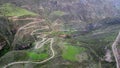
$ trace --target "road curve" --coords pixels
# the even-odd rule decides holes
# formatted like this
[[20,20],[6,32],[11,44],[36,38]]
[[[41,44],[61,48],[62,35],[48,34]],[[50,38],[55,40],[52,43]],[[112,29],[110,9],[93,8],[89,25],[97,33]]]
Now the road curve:
[[120,60],[120,55],[119,55],[117,47],[120,43],[120,31],[118,35],[116,38],[116,39],[113,44],[112,47],[113,54],[115,58],[116,63],[116,67],[119,68],[120,68],[120,62],[119,58]]
[[51,43],[50,44],[50,48],[52,52],[52,56],[51,57],[40,62],[27,61],[14,62],[10,63],[7,65],[2,68],[6,68],[12,65],[19,64],[31,63],[40,64],[44,63],[48,61],[53,58],[54,58],[55,54],[54,50],[53,49],[53,45],[54,39],[52,38],[47,39],[52,41],[50,41]]
[[[37,44],[35,45],[34,49],[39,49],[44,46],[45,43],[50,41],[50,49],[52,52],[52,56],[42,61],[38,62],[29,61],[25,61],[13,62],[8,64],[3,67],[4,68],[6,68],[12,65],[18,64],[22,64],[29,63],[41,64],[48,61],[53,58],[54,58],[55,54],[55,52],[53,48],[54,38],[50,38],[40,37],[38,38],[42,38],[42,40],[35,43]],[[36,22],[32,22],[22,27],[18,30],[18,34],[20,30],[24,30],[27,29],[34,27],[32,25],[32,27],[28,25],[34,24],[39,22],[37,20]],[[42,30],[40,29],[35,29],[37,30],[33,30],[31,33],[32,37],[34,34],[37,34],[33,32],[37,32],[38,30]],[[41,34],[40,31],[39,34]],[[44,29],[43,27],[42,29]]]

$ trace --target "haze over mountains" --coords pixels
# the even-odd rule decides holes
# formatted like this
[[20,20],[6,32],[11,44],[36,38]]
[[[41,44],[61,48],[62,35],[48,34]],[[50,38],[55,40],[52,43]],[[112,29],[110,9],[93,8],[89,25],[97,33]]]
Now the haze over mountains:
[[[116,68],[116,63],[114,57],[112,53],[111,46],[117,35],[120,29],[120,0],[0,0],[0,53],[0,67],[7,66],[7,64],[11,64],[14,62],[28,61],[35,62],[39,61],[40,62],[44,61],[48,61],[42,64],[27,64],[23,62],[23,64],[18,63],[18,67],[23,68],[23,67],[27,68],[31,67],[32,68]],[[13,68],[17,66],[17,64],[14,65],[9,68]],[[4,59],[9,58],[8,61]],[[51,43],[50,45],[50,41],[51,39]]]
[[119,5],[120,1],[118,0],[73,0],[75,1],[71,0],[11,0],[13,1],[9,0],[4,0],[0,2],[3,3],[12,3],[16,5],[17,6],[23,7],[31,10],[37,12],[39,12],[39,10],[41,6],[44,7],[48,8],[50,12],[51,11],[56,10],[60,10],[68,13],[72,15],[69,15],[74,17],[72,18],[83,20],[81,21],[90,22],[94,22],[94,21],[103,19],[107,17],[111,17],[120,16],[119,13],[120,15],[120,8],[119,10],[120,4]]

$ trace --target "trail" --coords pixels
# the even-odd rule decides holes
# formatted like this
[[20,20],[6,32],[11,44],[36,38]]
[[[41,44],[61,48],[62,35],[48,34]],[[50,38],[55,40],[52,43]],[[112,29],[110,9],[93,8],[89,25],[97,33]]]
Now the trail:
[[[50,42],[50,49],[52,52],[52,56],[47,59],[44,60],[39,62],[28,61],[24,61],[14,62],[8,64],[3,67],[3,68],[7,68],[12,65],[19,64],[31,63],[40,64],[44,63],[48,61],[53,58],[54,58],[55,54],[53,47],[54,38],[46,38],[41,36],[41,32],[39,32],[37,33],[38,30],[46,29],[46,27],[43,27],[45,28],[33,30],[31,33],[31,37],[32,36],[39,33],[38,37],[39,35],[39,38],[42,38],[42,40],[35,43],[37,44],[35,45],[34,49],[39,49],[44,46],[44,45],[46,42]],[[20,30],[25,30],[31,28],[33,28],[33,26],[29,26],[29,25],[41,22],[42,21],[35,21],[30,23],[29,23],[18,29],[18,31],[16,34],[17,36],[17,33],[19,33]],[[35,32],[36,32],[36,33],[35,34]],[[15,41],[15,40],[14,39],[14,41]]]
[[43,20],[45,19],[35,18],[30,17],[32,18],[27,18],[21,19],[15,16],[11,17],[8,18],[14,21],[17,21],[24,20],[22,21],[27,20],[39,21]]
[[120,45],[120,31],[118,35],[119,36],[117,36],[115,41],[114,42],[112,46],[112,50],[115,58],[117,68],[120,68],[120,53],[119,52],[120,50],[116,47]]
[[[21,30],[24,30],[28,28],[28,29],[34,27],[33,23],[34,24],[36,24],[42,22],[42,20],[40,21],[34,21],[27,24],[23,26],[18,29],[15,35],[16,38],[17,36]],[[12,41],[15,42],[17,40],[15,39]],[[14,43],[11,44],[14,45]],[[31,25],[33,26],[30,26]]]
[[6,68],[12,65],[19,64],[23,64],[27,63],[25,64],[30,63],[41,64],[46,62],[53,58],[54,58],[55,54],[55,53],[52,46],[53,46],[54,39],[52,38],[47,39],[50,40],[51,44],[50,42],[50,48],[52,52],[52,56],[51,57],[40,62],[27,61],[14,62],[10,63],[2,68]]

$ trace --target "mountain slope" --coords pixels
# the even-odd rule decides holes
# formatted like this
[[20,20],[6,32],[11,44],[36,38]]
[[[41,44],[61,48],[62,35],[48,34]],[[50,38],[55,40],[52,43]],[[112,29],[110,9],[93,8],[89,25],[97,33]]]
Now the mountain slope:
[[0,15],[5,16],[20,16],[29,15],[36,16],[37,14],[24,9],[20,8],[21,7],[16,7],[16,6],[9,3],[5,3],[7,4],[2,4],[4,5],[0,6]]

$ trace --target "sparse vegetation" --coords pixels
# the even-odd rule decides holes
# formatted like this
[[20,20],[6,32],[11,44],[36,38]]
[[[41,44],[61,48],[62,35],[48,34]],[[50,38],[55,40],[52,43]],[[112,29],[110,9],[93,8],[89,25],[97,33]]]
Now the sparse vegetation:
[[61,16],[65,15],[66,13],[62,11],[54,11],[49,15]]
[[[115,6],[112,2],[112,1],[104,1],[100,0],[100,1],[95,0],[91,1],[87,0],[55,0],[23,0],[25,1],[19,0],[7,0],[9,2],[6,2],[6,0],[2,0],[0,2],[0,48],[0,61],[0,68],[4,68],[2,66],[8,65],[12,64],[14,65],[12,65],[7,67],[7,68],[11,68],[18,65],[18,68],[20,64],[21,65],[26,68],[29,68],[31,65],[31,68],[116,68],[114,59],[110,62],[109,62],[105,60],[107,51],[109,51],[112,55],[111,46],[111,45],[115,39],[116,36],[120,28],[120,24],[119,9],[116,10]],[[34,62],[39,62],[43,64],[34,64]],[[5,45],[3,46],[2,42],[5,42]],[[30,63],[25,63],[27,61],[32,63],[28,64]],[[42,63],[41,61],[45,61],[45,64],[44,62]],[[17,64],[13,64],[14,62]],[[104,3],[105,2],[105,4],[101,4]],[[6,18],[1,18],[4,17]],[[23,26],[26,25],[25,27]]]
[[2,4],[4,5],[0,6],[0,15],[5,16],[16,16],[20,17],[18,16],[31,15],[36,16],[37,14],[33,12],[28,11],[25,9],[18,7],[16,7],[16,6],[9,3],[5,3],[7,4]]

